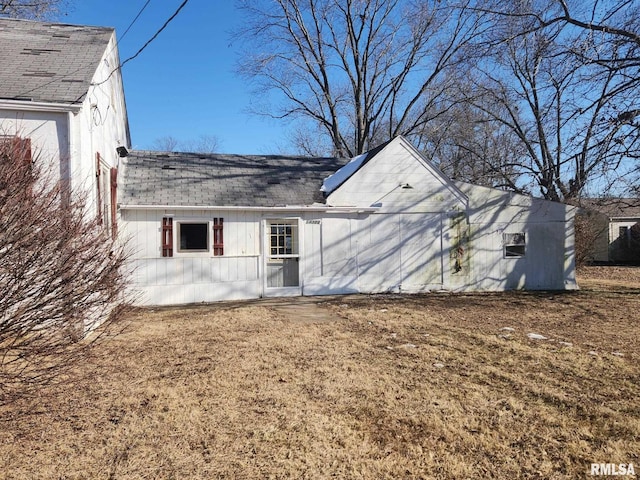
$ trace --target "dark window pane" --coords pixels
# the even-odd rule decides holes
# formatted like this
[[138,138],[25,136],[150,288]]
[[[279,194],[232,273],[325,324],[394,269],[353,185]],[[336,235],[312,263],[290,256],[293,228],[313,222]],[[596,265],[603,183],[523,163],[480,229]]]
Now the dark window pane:
[[180,224],[180,250],[190,251],[191,250],[197,250],[204,251],[208,250],[208,223],[186,224]]
[[523,245],[510,245],[505,247],[505,256],[508,257],[521,257],[525,255],[525,246]]

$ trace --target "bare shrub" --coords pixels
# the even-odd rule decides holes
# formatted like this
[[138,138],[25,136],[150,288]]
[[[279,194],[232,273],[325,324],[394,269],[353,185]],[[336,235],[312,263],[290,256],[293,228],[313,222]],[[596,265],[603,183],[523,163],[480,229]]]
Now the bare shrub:
[[65,186],[48,178],[32,159],[28,140],[12,138],[0,143],[0,404],[20,396],[32,394],[45,384],[62,380],[66,371],[80,361],[88,349],[120,318],[126,281],[124,273],[126,254],[123,245],[110,237],[94,216],[85,212],[83,199],[74,197]]
[[606,233],[607,225],[606,218],[602,215],[594,211],[584,210],[575,216],[574,226],[575,230],[575,261],[577,268],[596,261],[598,249],[607,249],[607,245]]

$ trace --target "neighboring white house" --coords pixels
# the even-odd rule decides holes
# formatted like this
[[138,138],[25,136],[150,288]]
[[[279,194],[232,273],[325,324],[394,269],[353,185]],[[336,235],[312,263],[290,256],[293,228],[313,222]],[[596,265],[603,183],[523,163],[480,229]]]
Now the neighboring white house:
[[135,273],[134,286],[143,305],[176,304],[268,296],[355,293],[538,289],[560,290],[577,288],[574,271],[574,207],[449,180],[401,136],[347,163],[331,158],[304,158],[272,156],[209,155],[132,151],[124,165],[124,189],[120,206],[122,227],[134,253]]
[[130,140],[115,32],[112,28],[69,25],[2,18],[0,24],[0,139],[20,137],[31,150],[34,158],[45,166],[54,181],[61,180],[77,193],[82,191],[88,196],[88,209],[95,211],[108,230],[115,234],[118,170],[120,159],[117,147],[129,148]]
[[581,214],[590,219],[591,227],[598,234],[594,242],[592,254],[588,260],[600,263],[640,263],[640,198],[628,198],[612,197],[610,198],[597,198],[583,199],[581,203],[582,210]]

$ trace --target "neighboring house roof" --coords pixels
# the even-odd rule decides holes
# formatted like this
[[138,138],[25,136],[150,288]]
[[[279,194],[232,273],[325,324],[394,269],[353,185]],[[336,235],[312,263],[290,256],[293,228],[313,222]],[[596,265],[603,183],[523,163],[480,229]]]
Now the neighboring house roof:
[[324,197],[320,189],[324,179],[346,163],[347,159],[323,158],[307,158],[271,155],[266,156],[132,151],[127,158],[124,172],[123,191],[120,203],[128,206],[139,205],[143,206],[158,205],[185,206],[247,206],[270,207],[311,205],[315,203],[324,203]]
[[69,25],[10,19],[0,19],[0,98],[7,99],[69,104],[80,103],[88,90],[93,76],[113,34],[113,28]]
[[612,219],[617,218],[629,218],[640,217],[640,198],[591,198],[589,199],[581,199],[580,206],[585,209],[596,211],[605,215]]

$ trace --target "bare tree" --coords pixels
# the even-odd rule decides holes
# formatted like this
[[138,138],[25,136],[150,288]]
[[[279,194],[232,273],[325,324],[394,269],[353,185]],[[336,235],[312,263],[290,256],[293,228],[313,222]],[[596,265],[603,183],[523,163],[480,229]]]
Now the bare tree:
[[68,5],[68,0],[4,0],[0,2],[0,17],[22,18],[29,19],[46,19],[59,16]]
[[[496,122],[479,108],[475,108],[470,102],[459,102],[451,105],[443,115],[426,125],[421,135],[422,150],[449,178],[486,186],[508,190],[516,190],[520,179],[517,169],[512,167],[525,155],[518,139],[511,130]],[[478,96],[473,98],[476,103],[488,103],[489,99]],[[461,90],[467,89],[471,87],[468,82],[461,82]]]
[[[631,173],[637,168],[640,155],[640,103],[640,78],[637,74],[640,63],[640,5],[627,0],[614,0],[589,3],[566,0],[546,0],[509,2],[498,0],[492,2],[478,2],[473,8],[485,18],[490,14],[494,19],[494,27],[481,46],[488,60],[478,63],[474,96],[479,92],[493,99],[489,104],[480,105],[469,96],[471,102],[517,136],[527,152],[514,167],[519,176],[515,189],[536,187],[544,198],[567,201],[581,195],[586,186],[600,192],[613,188],[613,193],[620,193]],[[526,176],[530,182],[521,181]]]
[[152,147],[154,150],[166,152],[173,152],[178,151],[198,153],[213,153],[217,151],[220,143],[218,139],[215,135],[203,134],[198,137],[198,139],[192,139],[183,141],[179,140],[172,136],[167,136],[161,137],[155,140]]
[[199,153],[214,153],[219,150],[220,143],[218,139],[215,135],[204,134],[195,139],[187,140],[180,143],[181,149],[188,152]]
[[[453,9],[436,0],[415,2],[410,0],[241,0],[240,4],[249,23],[238,35],[249,43],[239,71],[257,82],[259,92],[277,92],[283,102],[275,108],[269,105],[258,106],[258,112],[277,118],[299,120],[317,125],[330,141],[334,155],[351,157],[400,134],[407,136],[417,135],[422,128],[441,113],[442,98],[447,94],[453,74],[465,56],[465,47],[482,31],[482,19],[469,15],[465,7]],[[304,139],[299,139],[301,144],[309,143]]]
[[156,139],[153,143],[152,148],[157,151],[168,152],[172,152],[177,150],[179,142],[175,137],[168,135]]
[[60,381],[67,370],[75,365],[86,351],[120,318],[126,281],[124,266],[126,257],[124,245],[111,237],[95,218],[87,218],[82,199],[75,199],[64,188],[42,175],[37,162],[32,160],[28,141],[13,138],[0,143],[0,404],[18,396],[35,392],[46,383]]

